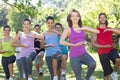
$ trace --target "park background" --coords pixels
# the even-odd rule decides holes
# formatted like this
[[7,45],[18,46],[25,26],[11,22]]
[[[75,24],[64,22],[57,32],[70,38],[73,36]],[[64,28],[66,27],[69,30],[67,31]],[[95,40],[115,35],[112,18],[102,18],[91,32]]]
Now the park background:
[[[33,26],[38,23],[41,27],[41,33],[45,31],[47,28],[45,21],[46,21],[46,17],[50,15],[54,17],[55,18],[55,22],[61,22],[64,28],[68,27],[67,21],[66,19],[68,14],[71,9],[77,9],[80,13],[82,20],[84,26],[88,26],[92,28],[96,28],[98,25],[98,17],[99,13],[103,12],[107,14],[107,16],[109,24],[108,26],[114,28],[120,28],[120,0],[0,0],[0,38],[4,37],[3,36],[3,32],[2,30],[3,26],[8,25],[10,25],[12,29],[11,33],[11,37],[12,35],[14,37],[16,29],[22,28],[22,23],[25,18],[29,18],[32,22],[31,30],[33,30]],[[88,33],[87,36],[88,38],[86,44],[87,45],[86,47],[89,54],[96,60],[97,64],[96,70],[95,71],[93,75],[96,79],[97,80],[103,80],[102,68],[101,67],[97,53],[97,50],[91,46],[90,42],[91,34]],[[71,69],[69,61],[69,58],[67,61],[67,80],[75,80],[73,72]],[[44,73],[43,80],[50,80],[50,77],[46,64],[45,60],[44,63]],[[120,48],[118,46],[118,39],[120,36],[120,35],[113,35],[113,38],[115,46],[118,50],[118,52],[120,52]],[[18,77],[18,71],[16,65],[17,64],[13,64],[15,65],[14,70],[15,80],[19,80]],[[4,73],[0,62],[0,80],[4,80]],[[32,80],[37,80],[37,76],[36,69],[34,63],[33,64],[33,75],[34,79]],[[83,71],[82,77],[84,78],[86,74],[87,66],[83,65],[82,66],[82,73]],[[118,74],[119,76],[120,74],[120,70],[119,70]],[[0,55],[0,61],[1,59],[1,53]],[[120,76],[119,77],[119,80],[120,80]]]

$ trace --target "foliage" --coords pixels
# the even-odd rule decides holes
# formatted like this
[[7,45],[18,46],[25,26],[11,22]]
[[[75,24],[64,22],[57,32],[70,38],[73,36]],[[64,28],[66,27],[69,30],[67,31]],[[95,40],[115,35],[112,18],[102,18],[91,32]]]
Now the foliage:
[[10,7],[9,12],[7,16],[8,20],[9,18],[8,24],[13,28],[11,29],[16,31],[17,29],[21,29],[22,28],[22,24],[24,19],[28,17],[22,12],[17,11],[12,8],[11,9]]
[[[80,12],[82,21],[84,26],[88,26],[94,28],[96,28],[98,25],[98,17],[99,13],[103,12],[107,14],[108,22],[109,22],[109,26],[113,28],[119,28],[120,26],[120,1],[118,0],[86,0],[38,0],[37,4],[35,5],[32,4],[31,0],[14,0],[14,3],[12,4],[7,1],[9,0],[3,0],[4,2],[10,6],[15,8],[20,12],[24,13],[26,15],[30,18],[32,19],[33,25],[38,24],[40,24],[42,27],[42,32],[44,32],[47,28],[45,23],[46,17],[50,15],[54,17],[55,18],[55,22],[59,22],[63,24],[64,27],[66,27],[68,26],[66,20],[66,18],[70,10],[74,8],[78,10]],[[13,19],[11,18],[8,20],[11,22],[13,22]],[[118,37],[114,37],[115,40],[118,40]],[[90,34],[87,35],[90,36]],[[115,42],[117,45],[116,41]],[[15,27],[14,25],[13,27]]]
[[[19,10],[21,12],[22,12],[30,18],[31,18],[31,19],[36,17],[37,11],[36,7],[34,6],[33,5],[31,1],[32,0],[14,0],[14,3],[12,4],[8,2],[10,0],[3,0],[4,2],[10,6],[15,8]],[[40,4],[40,0],[38,0],[39,2],[38,6]]]
[[6,7],[6,5],[4,4],[0,4],[1,8],[0,6],[0,27],[1,27],[7,24],[8,18],[7,20],[6,16],[8,13]]

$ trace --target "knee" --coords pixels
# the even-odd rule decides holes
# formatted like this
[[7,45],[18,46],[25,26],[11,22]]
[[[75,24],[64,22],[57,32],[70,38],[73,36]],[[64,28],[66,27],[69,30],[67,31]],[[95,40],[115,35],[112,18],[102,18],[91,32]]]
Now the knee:
[[62,55],[62,60],[66,60],[67,58],[67,56],[66,55]]
[[120,59],[118,57],[115,61],[115,63],[120,64]]
[[40,54],[39,56],[38,54],[38,58],[43,58],[44,56],[44,54]]
[[89,64],[89,67],[92,68],[96,68],[96,62],[93,62]]

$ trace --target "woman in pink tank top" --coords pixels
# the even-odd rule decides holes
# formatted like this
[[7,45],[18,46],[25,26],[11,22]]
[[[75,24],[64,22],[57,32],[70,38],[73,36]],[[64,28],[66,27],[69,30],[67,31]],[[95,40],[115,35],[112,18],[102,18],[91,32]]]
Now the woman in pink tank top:
[[[12,44],[12,46],[17,47],[21,47],[21,51],[20,55],[22,64],[25,74],[26,80],[32,80],[32,62],[36,56],[36,52],[34,48],[34,38],[40,38],[40,36],[39,35],[35,35],[38,33],[34,33],[30,31],[31,21],[29,19],[25,19],[23,22],[23,32],[17,34],[17,35],[13,41]],[[17,43],[18,40],[20,40],[20,43]]]
[[[70,12],[70,13],[67,18],[67,23],[68,21],[69,28],[65,29],[63,33],[61,38],[60,43],[62,45],[70,46],[70,63],[76,78],[76,80],[84,80],[81,77],[81,65],[80,65],[81,63],[87,65],[88,67],[88,69],[85,80],[92,80],[92,77],[91,76],[94,71],[96,66],[96,62],[94,60],[87,52],[85,48],[85,32],[87,32],[96,33],[96,34],[100,32],[98,30],[87,27],[83,27],[82,24],[81,17],[78,11],[74,9]],[[68,42],[64,39],[69,38],[69,42]]]

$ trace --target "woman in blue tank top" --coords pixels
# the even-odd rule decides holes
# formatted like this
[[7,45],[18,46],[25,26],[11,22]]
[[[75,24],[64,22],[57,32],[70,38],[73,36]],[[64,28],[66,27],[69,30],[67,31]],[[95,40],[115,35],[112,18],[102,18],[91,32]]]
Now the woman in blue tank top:
[[54,18],[50,16],[48,17],[47,17],[46,21],[48,26],[48,30],[43,34],[43,41],[45,42],[45,46],[44,44],[45,49],[46,57],[45,55],[47,64],[51,77],[51,80],[58,80],[58,77],[60,80],[60,75],[56,74],[60,71],[61,66],[59,57],[60,59],[62,55],[61,52],[59,42],[59,36],[62,34],[60,33],[54,29]]

